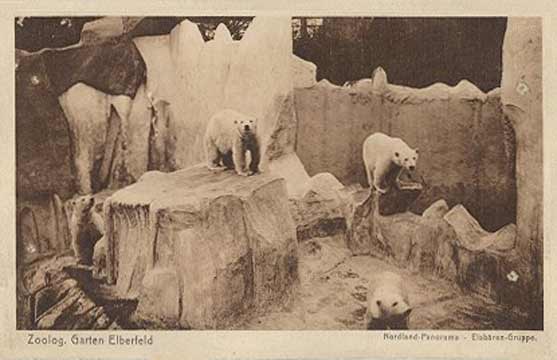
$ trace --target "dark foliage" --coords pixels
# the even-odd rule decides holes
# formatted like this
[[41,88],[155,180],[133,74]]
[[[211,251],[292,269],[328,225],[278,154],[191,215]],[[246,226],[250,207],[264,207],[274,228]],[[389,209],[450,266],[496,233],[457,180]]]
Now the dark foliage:
[[391,83],[416,87],[423,87],[439,81],[455,86],[461,79],[467,79],[484,91],[488,91],[500,85],[502,67],[502,46],[506,25],[506,18],[445,18],[325,18],[318,30],[307,36],[302,35],[294,41],[294,53],[299,56],[316,64],[318,80],[325,78],[333,83],[341,85],[345,82],[371,77],[372,70],[379,66],[385,69]]
[[[376,18],[362,17],[328,18],[294,18],[293,25],[294,54],[317,64],[319,80],[325,78],[333,83],[341,85],[346,82],[370,77],[373,69],[381,65],[386,71],[391,83],[417,87],[424,87],[436,82],[443,82],[453,86],[464,78],[471,81],[484,91],[488,91],[500,85],[501,75],[502,42],[506,28],[506,18],[446,18]],[[32,51],[47,47],[64,47],[78,42],[83,23],[97,18],[89,17],[30,17],[15,19],[16,48]],[[211,39],[218,24],[222,22],[227,25],[234,39],[240,39],[251,22],[252,17],[146,17],[127,35],[131,37],[167,34],[177,24],[187,18],[198,25],[204,39]]]

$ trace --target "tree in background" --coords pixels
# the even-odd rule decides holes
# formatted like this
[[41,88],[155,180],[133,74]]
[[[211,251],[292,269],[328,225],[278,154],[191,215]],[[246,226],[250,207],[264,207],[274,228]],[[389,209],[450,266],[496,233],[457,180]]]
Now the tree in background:
[[37,51],[46,47],[51,48],[56,48],[65,47],[79,42],[82,29],[85,23],[96,19],[99,17],[17,17],[15,20],[15,48],[30,51]]
[[[75,44],[80,41],[81,32],[85,23],[99,19],[99,17],[17,17],[15,21],[15,48],[32,52],[47,48],[61,48]],[[130,37],[168,34],[175,26],[186,18],[197,24],[202,35],[206,41],[212,39],[218,24],[223,23],[228,27],[233,39],[238,40],[242,37],[254,17],[145,17],[125,36]]]
[[[484,91],[488,91],[500,85],[501,77],[502,42],[506,28],[506,18],[419,18],[341,17],[294,17],[292,21],[293,49],[295,54],[316,64],[318,80],[326,78],[332,83],[341,85],[346,82],[370,77],[373,70],[380,65],[386,70],[391,83],[416,87],[424,87],[440,81],[455,86],[461,79],[467,79]],[[16,48],[31,51],[36,51],[45,48],[56,48],[78,43],[84,23],[98,18],[90,17],[27,17],[15,19]],[[140,36],[168,34],[174,26],[186,19],[197,24],[205,41],[212,39],[219,23],[226,24],[235,40],[241,39],[253,18],[249,17],[145,17],[125,36],[129,38]]]
[[[321,25],[310,31],[304,30],[302,17],[297,20],[301,29],[297,29],[293,39],[294,53],[303,58],[316,64],[318,80],[326,78],[332,83],[341,85],[345,82],[370,77],[373,70],[379,66],[384,67],[391,83],[416,87],[424,87],[440,81],[455,86],[461,79],[467,79],[484,91],[488,91],[500,85],[501,77],[502,42],[506,28],[506,18],[471,17],[467,18],[365,18],[348,17],[340,18],[324,17]],[[307,23],[314,18],[307,18]]]
[[233,39],[236,40],[240,40],[249,26],[254,17],[196,17],[194,18],[189,18],[189,20],[197,24],[203,36],[206,41],[212,39],[217,26],[221,23],[225,24],[230,32]]

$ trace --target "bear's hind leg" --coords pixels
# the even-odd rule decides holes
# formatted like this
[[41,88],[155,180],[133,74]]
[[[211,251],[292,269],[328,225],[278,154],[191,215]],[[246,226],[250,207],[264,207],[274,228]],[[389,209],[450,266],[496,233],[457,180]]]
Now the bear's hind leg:
[[386,194],[389,189],[385,187],[385,189],[381,188],[381,183],[384,179],[386,175],[387,171],[384,170],[386,169],[381,169],[385,166],[376,166],[374,170],[373,179],[373,186],[379,194]]
[[222,162],[224,166],[227,170],[231,170],[234,169],[234,162],[232,156],[232,151],[225,152],[227,153],[222,154]]
[[215,145],[215,144],[210,141],[206,141],[206,149],[207,165],[209,170],[221,170],[223,166],[220,164],[221,160],[221,155],[218,149]]

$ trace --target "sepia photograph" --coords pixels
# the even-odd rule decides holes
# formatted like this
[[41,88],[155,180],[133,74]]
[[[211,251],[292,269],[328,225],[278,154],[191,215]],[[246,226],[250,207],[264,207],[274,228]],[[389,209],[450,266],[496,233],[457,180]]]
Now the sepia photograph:
[[118,333],[129,330],[351,330],[371,331],[455,330],[480,331],[493,330],[544,330],[544,205],[542,73],[542,17],[268,16],[20,16],[13,18],[15,58],[16,287],[16,331],[48,331],[110,330],[118,343]]

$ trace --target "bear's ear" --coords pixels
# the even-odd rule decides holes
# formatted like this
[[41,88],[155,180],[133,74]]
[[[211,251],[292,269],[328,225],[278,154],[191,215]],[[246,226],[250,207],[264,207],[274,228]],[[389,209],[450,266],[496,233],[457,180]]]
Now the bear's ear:
[[394,155],[396,156],[394,157],[399,157],[399,153],[397,152],[396,151]]

